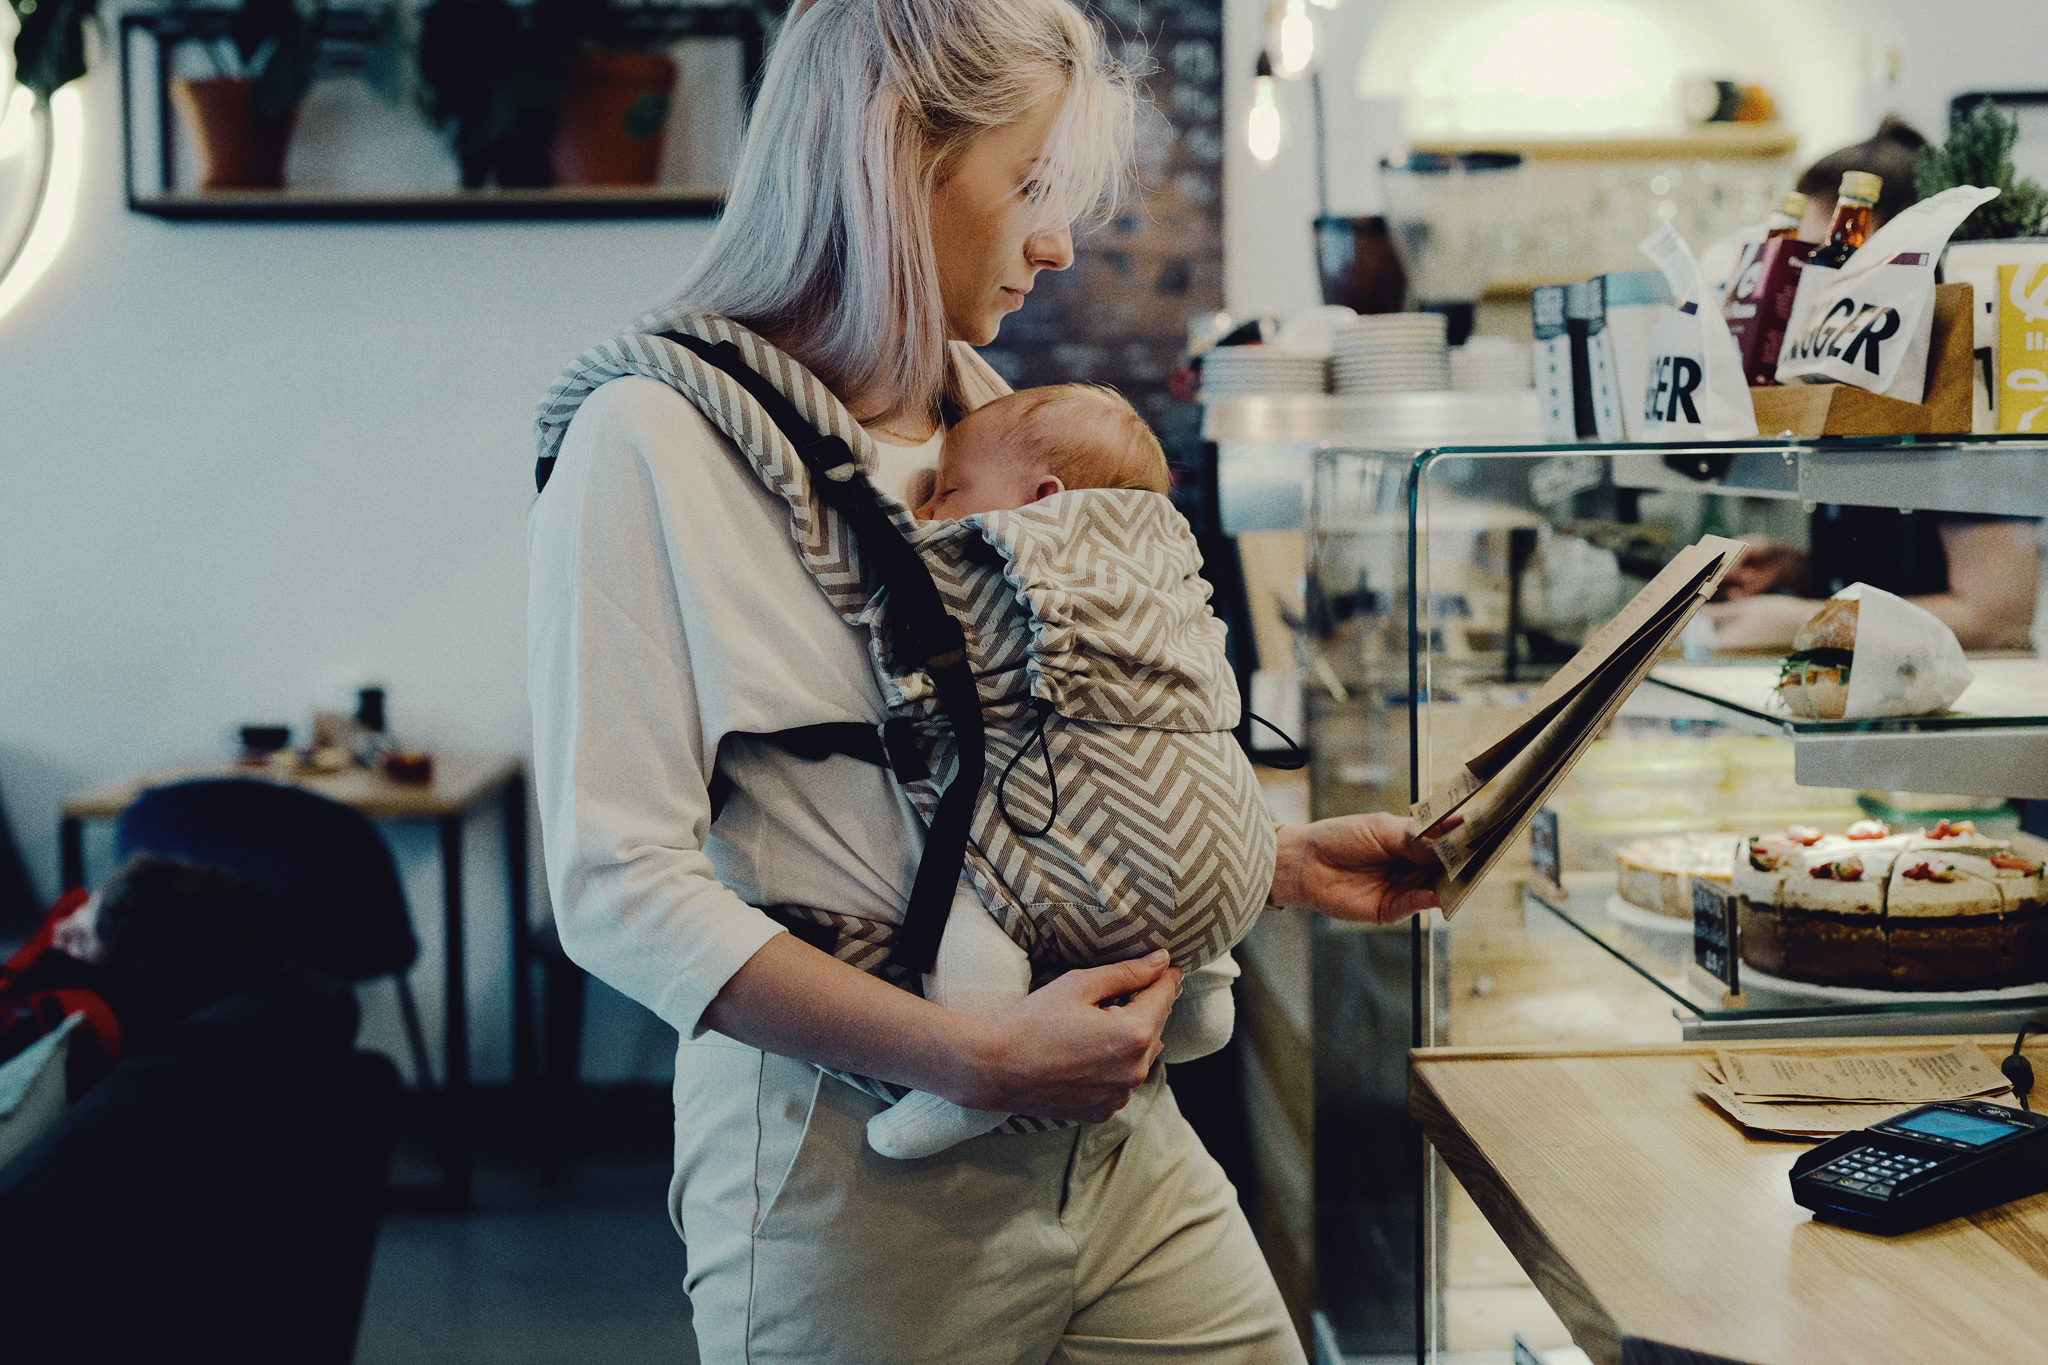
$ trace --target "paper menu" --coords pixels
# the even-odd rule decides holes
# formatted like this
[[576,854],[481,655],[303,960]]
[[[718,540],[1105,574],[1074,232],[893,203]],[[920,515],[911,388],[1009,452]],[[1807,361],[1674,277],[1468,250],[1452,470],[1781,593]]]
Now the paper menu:
[[1983,1097],[2009,1089],[2009,1082],[1976,1045],[1962,1042],[1945,1051],[1932,1053],[1854,1053],[1831,1056],[1800,1056],[1721,1049],[1717,1051],[1719,1078],[1732,1094],[1746,1100],[1832,1100],[1905,1103],[1909,1107],[1941,1100]]
[[1615,618],[1595,632],[1584,647],[1495,736],[1467,750],[1451,778],[1411,809],[1419,827],[1427,831],[1452,814],[1462,814],[1463,822],[1431,842],[1447,869],[1437,888],[1445,916],[1452,915],[1579,758],[1610,717],[1715,589],[1745,547],[1738,540],[1709,536],[1680,552]]

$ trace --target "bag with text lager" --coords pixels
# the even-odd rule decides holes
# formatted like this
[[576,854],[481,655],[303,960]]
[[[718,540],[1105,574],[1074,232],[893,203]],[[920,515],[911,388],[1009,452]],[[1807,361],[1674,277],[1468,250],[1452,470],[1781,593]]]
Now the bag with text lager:
[[1999,194],[1996,188],[1956,186],[1906,208],[1873,234],[1838,271],[1830,274],[1808,266],[1778,363],[1777,378],[1784,383],[1844,383],[1914,404],[1923,401],[1932,329],[1936,263],[1951,234],[1971,211]]
[[1642,242],[1639,247],[1663,272],[1670,287],[1670,301],[1653,328],[1643,400],[1642,439],[1654,442],[1755,438],[1758,431],[1739,352],[1696,259],[1676,230],[1666,223]]

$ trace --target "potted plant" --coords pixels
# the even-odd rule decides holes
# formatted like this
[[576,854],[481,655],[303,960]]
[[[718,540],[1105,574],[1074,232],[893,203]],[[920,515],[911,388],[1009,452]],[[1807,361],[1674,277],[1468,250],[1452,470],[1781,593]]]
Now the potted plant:
[[493,184],[508,188],[539,187],[554,183],[548,156],[562,85],[561,51],[551,43],[537,5],[515,7],[506,0],[436,0],[425,11],[420,28],[420,100],[429,117],[450,135],[466,190]]
[[668,45],[659,29],[635,23],[646,6],[627,6],[616,0],[536,0],[539,22],[556,34],[564,52],[561,100],[549,155],[557,184],[581,186],[648,185],[656,179],[676,74],[675,63],[661,48]]
[[2032,237],[2048,233],[2048,188],[2017,175],[2011,154],[2020,132],[2017,119],[2004,113],[1988,98],[1961,117],[1953,118],[1946,142],[1923,152],[1915,170],[1915,190],[1923,199],[1957,185],[1996,186],[2002,194],[1972,213],[1952,235],[1955,241]]
[[[242,0],[229,13],[226,36],[200,43],[213,69],[211,76],[174,78],[172,97],[198,148],[202,164],[201,189],[282,188],[284,163],[297,110],[314,78],[324,0]],[[189,12],[203,12],[202,6],[178,5]]]

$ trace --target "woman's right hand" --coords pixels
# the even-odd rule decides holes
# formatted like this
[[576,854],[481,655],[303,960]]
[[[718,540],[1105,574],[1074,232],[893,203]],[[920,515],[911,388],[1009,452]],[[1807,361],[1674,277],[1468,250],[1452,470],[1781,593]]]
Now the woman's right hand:
[[1145,958],[1066,973],[1007,1010],[971,1021],[960,1052],[965,1074],[945,1097],[968,1107],[1102,1123],[1122,1108],[1149,1073],[1162,1047],[1161,1035],[1180,988],[1182,973],[1169,965],[1168,953],[1159,950]]

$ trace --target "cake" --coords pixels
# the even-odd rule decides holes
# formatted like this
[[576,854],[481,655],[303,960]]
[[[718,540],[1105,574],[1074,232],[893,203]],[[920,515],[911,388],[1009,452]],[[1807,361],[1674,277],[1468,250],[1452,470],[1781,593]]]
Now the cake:
[[1693,916],[1692,882],[1697,876],[1714,881],[1724,893],[1728,890],[1741,837],[1732,832],[1678,834],[1642,839],[1617,849],[1618,891],[1623,900],[1639,908],[1670,917],[1691,920]]
[[1673,917],[1692,917],[1692,881],[1707,876],[1736,897],[1741,961],[1780,979],[1828,985],[1903,990],[1977,990],[2048,980],[2048,893],[2041,862],[2016,851],[2011,842],[1982,836],[1969,821],[1942,821],[1924,831],[1896,835],[1880,822],[1864,819],[1838,835],[1799,825],[1750,839],[1726,833],[1675,835],[1637,841],[1617,851],[1618,892],[1631,905]]
[[1981,836],[1970,823],[1941,821],[1925,832],[1894,834],[1877,821],[1858,821],[1840,836],[1801,826],[1748,840],[1732,869],[1731,889],[1737,898],[1741,961],[1781,979],[1830,985],[1908,990],[1977,990],[2032,983],[2048,975],[2048,904],[2040,862],[2017,853],[2010,843]]

